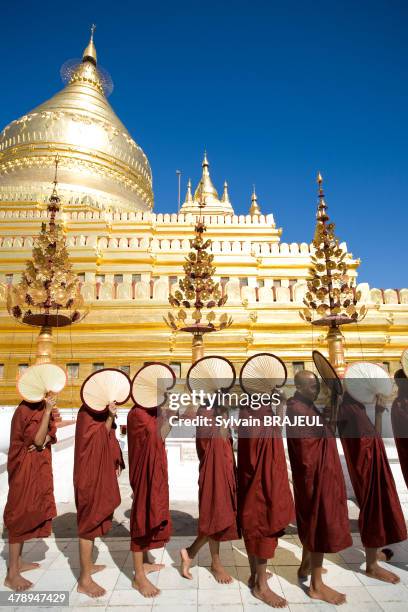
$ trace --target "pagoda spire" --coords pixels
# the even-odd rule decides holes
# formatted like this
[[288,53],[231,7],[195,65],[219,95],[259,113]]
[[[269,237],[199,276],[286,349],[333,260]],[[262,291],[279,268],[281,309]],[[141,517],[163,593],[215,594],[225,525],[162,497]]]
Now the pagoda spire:
[[202,165],[202,176],[200,181],[195,191],[194,196],[194,201],[201,202],[205,204],[209,201],[219,201],[218,195],[217,191],[214,186],[211,179],[209,169],[209,164],[207,156],[207,152],[205,150]]
[[221,199],[221,201],[222,203],[231,204],[228,189],[228,184],[226,180],[224,183],[223,189],[223,193]]
[[187,190],[185,200],[185,204],[193,204],[193,199],[191,186],[192,186],[191,180],[189,177],[187,185]]
[[191,182],[188,187],[185,201],[180,210],[183,213],[190,213],[202,216],[209,215],[225,215],[234,213],[232,205],[229,198],[227,182],[224,185],[224,191],[220,200],[218,193],[211,179],[209,168],[209,163],[206,150],[202,161],[202,171],[200,179],[194,192],[191,192]]
[[259,205],[258,202],[257,193],[256,195],[255,184],[253,187],[253,194],[252,192],[250,211],[249,211],[251,216],[260,216],[261,214],[261,210]]
[[91,29],[91,33],[89,42],[83,53],[82,60],[84,62],[88,61],[92,63],[96,66],[97,62],[97,56],[96,49],[93,38],[95,30],[96,30],[96,25],[92,23]]

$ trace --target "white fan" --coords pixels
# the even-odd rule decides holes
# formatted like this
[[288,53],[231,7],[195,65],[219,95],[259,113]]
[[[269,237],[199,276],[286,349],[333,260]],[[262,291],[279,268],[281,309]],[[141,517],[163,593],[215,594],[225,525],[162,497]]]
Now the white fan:
[[124,404],[130,397],[131,386],[129,377],[121,370],[114,368],[105,368],[92,373],[84,382],[81,388],[81,397],[82,403],[92,410],[97,412],[101,412],[105,410],[108,404],[114,402],[118,405]]
[[392,381],[388,373],[385,369],[377,364],[366,362],[357,362],[349,365],[346,369],[344,376],[344,383],[346,390],[354,399],[363,404],[372,404],[376,402],[379,397],[386,398],[392,394]]
[[37,402],[42,401],[48,392],[59,393],[65,386],[67,379],[66,371],[61,367],[55,364],[48,363],[44,364],[39,364],[31,366],[24,371],[17,380],[17,390],[23,399],[30,402]]
[[145,409],[154,409],[163,405],[166,400],[167,392],[176,384],[176,377],[174,372],[168,365],[157,362],[153,362],[142,367],[136,374],[132,382],[132,398],[136,405]]
[[219,391],[226,391],[234,385],[236,377],[235,369],[230,361],[226,358],[215,356],[208,356],[200,359],[193,364],[190,368],[187,375],[187,384],[190,391],[194,391],[208,393],[215,393]]
[[401,362],[402,368],[406,376],[408,377],[408,348],[404,350],[401,356]]
[[274,388],[282,387],[285,383],[287,378],[287,372],[286,367],[282,360],[273,354],[267,353],[259,353],[249,358],[242,367],[240,373],[240,384],[242,389],[248,394],[259,393],[268,393],[272,392]]

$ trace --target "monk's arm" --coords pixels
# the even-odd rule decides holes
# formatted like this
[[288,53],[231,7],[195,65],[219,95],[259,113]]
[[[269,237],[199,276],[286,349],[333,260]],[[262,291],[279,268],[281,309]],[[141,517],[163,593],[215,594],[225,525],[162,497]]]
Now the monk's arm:
[[105,422],[105,425],[108,432],[110,432],[111,429],[117,414],[117,408],[115,403],[113,402],[108,405],[108,412],[109,410],[108,416]]
[[49,421],[51,417],[52,410],[54,403],[46,400],[46,404],[40,424],[33,441],[36,447],[42,447],[44,446],[47,434],[48,433]]

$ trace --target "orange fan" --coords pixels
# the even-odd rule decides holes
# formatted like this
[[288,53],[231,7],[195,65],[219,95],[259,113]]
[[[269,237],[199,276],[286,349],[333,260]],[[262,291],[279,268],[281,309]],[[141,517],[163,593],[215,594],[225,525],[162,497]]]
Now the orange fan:
[[274,355],[269,353],[260,353],[250,357],[243,365],[240,372],[240,387],[249,395],[256,393],[270,393],[276,388],[282,387],[285,383],[287,379],[287,370],[285,365],[281,359]]
[[314,350],[312,354],[313,359],[315,366],[324,382],[329,389],[331,393],[335,393],[337,395],[342,395],[342,385],[341,381],[332,365],[326,358],[323,354],[316,350]]
[[107,405],[114,402],[118,405],[122,405],[130,398],[131,386],[129,377],[121,370],[114,368],[104,368],[93,373],[83,382],[80,393],[82,402],[90,409],[99,412],[106,410]]
[[59,393],[64,388],[67,381],[67,375],[65,369],[55,364],[47,363],[45,364],[37,364],[29,367],[20,375],[17,381],[17,388],[18,392],[23,399],[29,402],[35,403],[43,400],[45,396],[48,392]]
[[349,365],[346,369],[344,377],[344,384],[347,391],[353,398],[364,405],[373,403],[379,399],[391,396],[392,392],[392,381],[388,373],[384,368],[376,364],[367,362],[356,362]]
[[157,409],[165,403],[167,396],[167,392],[173,388],[176,382],[176,377],[174,372],[168,365],[157,362],[153,362],[143,366],[136,374],[132,382],[132,388],[131,392],[133,401],[138,407],[146,409]]
[[226,358],[218,356],[206,356],[196,361],[190,368],[187,375],[187,385],[190,391],[202,391],[206,393],[215,393],[219,391],[227,391],[234,385],[236,377],[235,370],[231,362]]

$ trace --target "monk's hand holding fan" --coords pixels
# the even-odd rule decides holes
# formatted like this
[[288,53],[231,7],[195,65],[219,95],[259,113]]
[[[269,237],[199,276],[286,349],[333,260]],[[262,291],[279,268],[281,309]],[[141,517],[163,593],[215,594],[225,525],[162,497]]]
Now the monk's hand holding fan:
[[107,406],[107,409],[110,417],[114,420],[117,416],[117,406],[115,401],[112,401],[114,402],[110,402]]
[[57,400],[57,396],[55,392],[51,391],[47,392],[44,399],[45,399],[46,410],[52,411],[55,408]]

